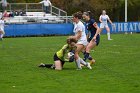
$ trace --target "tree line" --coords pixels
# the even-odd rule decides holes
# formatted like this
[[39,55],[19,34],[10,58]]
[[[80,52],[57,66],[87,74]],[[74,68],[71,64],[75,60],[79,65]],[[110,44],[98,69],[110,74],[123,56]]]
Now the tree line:
[[[68,15],[72,15],[74,12],[81,11],[91,11],[95,19],[98,21],[98,19],[100,15],[102,10],[104,9],[108,12],[107,13],[113,21],[117,22],[124,21],[125,13],[124,11],[125,7],[125,3],[124,1],[126,0],[50,0],[54,6],[56,6],[68,12]],[[140,10],[139,12],[140,6],[140,0],[128,0],[128,21],[140,21]],[[37,3],[41,1],[42,0],[6,0],[10,3]]]

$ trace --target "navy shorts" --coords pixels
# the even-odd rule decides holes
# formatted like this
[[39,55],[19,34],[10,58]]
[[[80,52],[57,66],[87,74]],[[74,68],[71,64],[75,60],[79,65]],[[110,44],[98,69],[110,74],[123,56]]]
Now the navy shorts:
[[[95,43],[96,41],[96,46],[98,46],[100,42],[100,36],[97,36],[96,39]],[[88,38],[88,42],[89,42],[94,38],[92,37],[93,38]]]

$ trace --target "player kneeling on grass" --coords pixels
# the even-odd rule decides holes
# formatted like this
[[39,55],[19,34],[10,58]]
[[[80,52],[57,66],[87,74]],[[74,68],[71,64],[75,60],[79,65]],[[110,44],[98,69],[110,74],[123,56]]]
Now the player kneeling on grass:
[[[65,62],[73,62],[74,60],[74,52],[76,48],[76,45],[77,41],[76,40],[72,38],[68,38],[67,40],[67,44],[66,44],[61,48],[63,49],[61,49],[57,52],[55,53],[54,58],[54,64],[46,64],[42,63],[38,66],[41,67],[52,68],[56,70],[62,70],[63,66]],[[65,60],[65,56],[67,56],[67,57]]]

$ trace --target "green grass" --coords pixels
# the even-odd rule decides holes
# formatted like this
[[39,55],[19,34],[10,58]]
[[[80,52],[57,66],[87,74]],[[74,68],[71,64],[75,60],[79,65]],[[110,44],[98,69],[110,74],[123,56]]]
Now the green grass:
[[53,37],[44,37],[22,38],[5,38],[3,42],[0,42],[0,93],[140,93],[140,34],[127,35],[121,34],[115,34],[117,35],[112,35],[113,41],[107,41],[106,35],[102,35],[100,45],[95,49],[94,54],[92,50],[91,54],[97,61],[96,65],[94,65],[92,70],[88,70],[87,67],[80,71],[77,71],[74,63],[66,63],[62,71],[56,71],[44,68],[39,68],[36,66],[40,63],[53,63],[53,57],[54,53],[62,47],[65,42],[67,37],[63,36]]

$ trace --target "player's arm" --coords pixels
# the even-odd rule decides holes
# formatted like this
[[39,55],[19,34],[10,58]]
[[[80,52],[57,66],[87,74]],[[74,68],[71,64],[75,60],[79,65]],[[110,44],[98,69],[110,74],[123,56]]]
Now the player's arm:
[[111,25],[113,25],[113,23],[109,17],[108,15],[108,20]]
[[40,3],[41,4],[45,2],[43,1],[42,1],[38,3]]
[[110,24],[111,23],[112,26],[113,24],[113,23],[109,18],[108,20]]
[[99,28],[96,22],[94,22],[93,25],[96,29],[100,29]]
[[100,34],[102,30],[100,28],[98,29],[97,29],[96,33],[93,38],[92,40],[95,41],[98,34]]
[[79,40],[82,35],[82,31],[78,31],[76,35],[71,37],[75,39],[78,40]]
[[87,34],[87,39],[88,39],[90,35],[89,30]]
[[52,6],[52,4],[49,0],[49,5]]
[[100,15],[99,20],[102,24],[102,20]]
[[101,31],[98,26],[96,22],[92,25],[97,29],[96,32],[96,33],[93,38],[94,42],[96,39],[97,35],[101,33]]
[[82,26],[78,25],[77,27],[75,36],[73,36],[71,37],[77,40],[79,40],[81,38],[82,34]]

